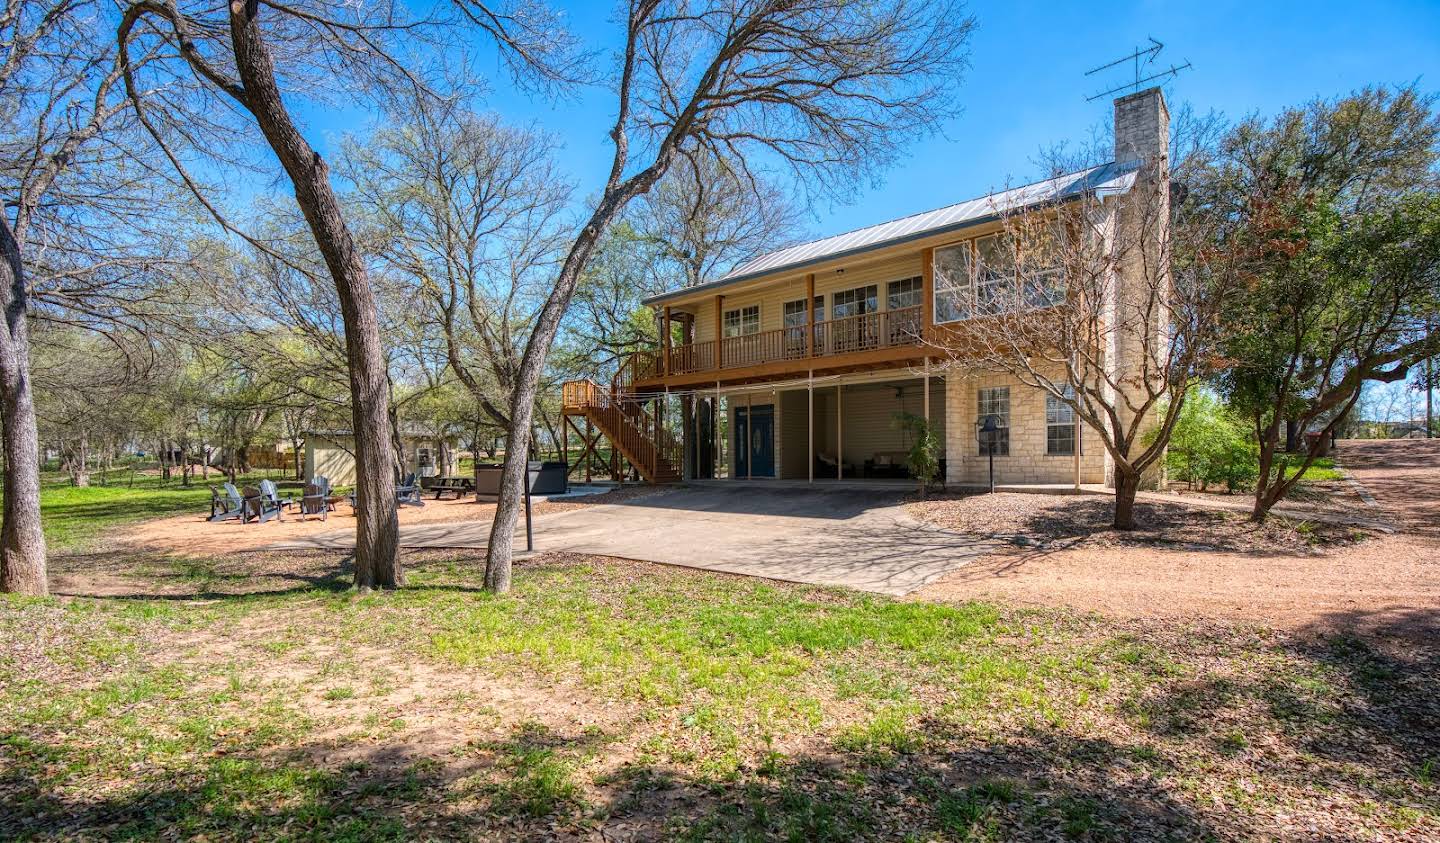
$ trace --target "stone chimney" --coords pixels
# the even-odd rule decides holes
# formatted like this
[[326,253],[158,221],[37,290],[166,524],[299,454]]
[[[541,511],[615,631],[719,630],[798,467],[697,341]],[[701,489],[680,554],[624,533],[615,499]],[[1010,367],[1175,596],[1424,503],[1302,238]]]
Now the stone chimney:
[[[1107,332],[1109,365],[1118,388],[1143,392],[1142,373],[1149,372],[1152,379],[1157,378],[1166,331],[1164,307],[1156,307],[1155,296],[1169,296],[1169,112],[1158,86],[1121,97],[1114,101],[1114,152],[1117,166],[1139,166],[1134,186],[1114,205],[1116,217],[1111,236],[1116,255],[1115,274],[1107,310],[1115,328]],[[1142,480],[1142,488],[1164,487],[1163,460],[1158,461]],[[1130,425],[1128,402],[1122,401],[1118,408],[1124,424]],[[1142,422],[1142,430],[1158,422],[1158,418]],[[1107,458],[1107,474],[1114,470]],[[1140,394],[1132,402],[1141,405]]]
[[1138,161],[1151,170],[1150,175],[1168,178],[1169,114],[1161,88],[1155,87],[1124,96],[1114,101],[1114,133],[1115,161],[1121,164]]

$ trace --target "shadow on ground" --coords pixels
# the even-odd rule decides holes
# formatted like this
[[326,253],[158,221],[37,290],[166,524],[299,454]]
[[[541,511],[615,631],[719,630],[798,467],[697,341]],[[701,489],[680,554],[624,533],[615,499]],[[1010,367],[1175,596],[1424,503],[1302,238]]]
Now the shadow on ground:
[[[507,739],[467,744],[445,760],[398,755],[383,746],[356,755],[340,769],[320,769],[306,761],[306,747],[280,756],[258,751],[214,758],[197,771],[161,782],[147,781],[123,793],[56,792],[21,764],[0,775],[8,811],[0,817],[0,835],[7,839],[105,838],[154,839],[171,835],[332,840],[471,839],[550,839],[600,832],[605,839],[784,839],[817,841],[972,835],[1068,837],[1074,839],[1198,839],[1216,834],[1206,819],[1149,783],[1136,749],[1105,740],[1080,740],[1038,731],[1009,742],[972,743],[964,750],[817,754],[776,757],[732,782],[694,776],[657,763],[634,763],[618,768],[588,792],[577,785],[574,769],[604,752],[610,736],[590,730],[567,734],[525,725]],[[39,758],[52,748],[32,743],[25,751]],[[938,745],[946,739],[938,733],[924,739]]]

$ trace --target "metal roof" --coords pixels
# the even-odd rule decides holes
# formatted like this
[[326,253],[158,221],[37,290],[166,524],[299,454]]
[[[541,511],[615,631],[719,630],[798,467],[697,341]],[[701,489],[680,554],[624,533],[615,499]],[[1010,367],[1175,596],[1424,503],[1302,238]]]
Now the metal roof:
[[944,207],[778,250],[755,258],[735,268],[719,279],[653,296],[643,300],[643,304],[652,305],[704,291],[717,289],[783,270],[790,270],[840,257],[853,255],[978,223],[1016,209],[1079,197],[1084,194],[1111,195],[1127,192],[1133,184],[1140,162],[1112,163],[1106,164],[980,197]]

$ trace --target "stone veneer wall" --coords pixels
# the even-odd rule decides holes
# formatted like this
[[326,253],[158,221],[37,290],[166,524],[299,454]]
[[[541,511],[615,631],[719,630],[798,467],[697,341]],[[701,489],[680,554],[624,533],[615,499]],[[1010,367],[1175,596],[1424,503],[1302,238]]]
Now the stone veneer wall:
[[[977,392],[982,387],[1010,386],[1010,455],[995,457],[996,484],[1071,484],[1074,477],[1074,456],[1046,456],[1045,392],[1020,384],[1014,377],[1003,374],[946,372],[946,428],[947,485],[983,485],[988,483],[988,457],[981,454],[976,438]],[[1094,431],[1082,423],[1081,483],[1102,484],[1106,478],[1106,454],[1102,443]]]

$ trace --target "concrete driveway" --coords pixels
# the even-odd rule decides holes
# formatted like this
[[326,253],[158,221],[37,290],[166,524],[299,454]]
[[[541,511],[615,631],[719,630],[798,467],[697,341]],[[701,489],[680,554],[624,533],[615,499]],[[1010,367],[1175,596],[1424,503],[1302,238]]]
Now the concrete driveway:
[[[995,549],[995,540],[929,527],[907,515],[900,504],[902,490],[766,488],[762,483],[736,483],[674,489],[620,503],[597,505],[535,518],[536,550],[597,554],[789,581],[840,586],[893,595],[905,595]],[[491,524],[471,521],[401,527],[401,545],[408,548],[485,548]],[[352,548],[355,532],[347,529],[274,545],[274,549]]]

